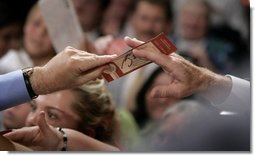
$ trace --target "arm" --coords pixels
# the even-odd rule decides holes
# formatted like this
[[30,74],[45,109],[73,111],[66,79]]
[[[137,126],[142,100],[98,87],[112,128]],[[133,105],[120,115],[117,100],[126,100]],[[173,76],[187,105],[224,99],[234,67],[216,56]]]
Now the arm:
[[15,106],[15,104],[22,103],[26,101],[29,101],[30,99],[29,95],[27,91],[23,77],[22,71],[20,70],[13,72],[4,75],[0,75],[0,91],[1,89],[0,98],[0,110],[3,110],[13,106]]
[[[75,87],[97,78],[101,75],[102,71],[108,67],[104,65],[114,59],[117,55],[104,55],[100,56],[82,51],[69,47],[67,47],[64,51],[60,53],[49,61],[45,66],[41,67],[37,67],[33,68],[33,72],[31,76],[30,74],[29,80],[34,93],[38,95],[47,94],[56,91]],[[6,109],[21,103],[31,100],[28,93],[23,76],[22,71],[19,70],[5,75],[0,76],[0,86],[1,90],[0,97],[0,110]]]
[[[218,106],[223,106],[227,104],[228,106],[228,110],[234,110],[240,112],[243,110],[249,110],[249,107],[246,107],[250,105],[250,84],[246,81],[232,77],[219,75],[207,69],[200,67],[194,65],[180,56],[176,54],[172,54],[169,56],[162,54],[157,54],[141,49],[139,50],[133,50],[133,53],[138,57],[144,58],[152,61],[161,66],[170,78],[169,84],[167,85],[154,87],[151,92],[151,95],[155,97],[172,97],[181,98],[189,96],[193,94],[197,93],[210,101]],[[142,42],[135,39],[125,38],[126,42],[130,47],[134,47],[142,43]],[[237,110],[234,109],[234,106],[230,106],[228,105],[233,105],[233,102],[239,106]],[[247,105],[242,105],[244,101]],[[242,83],[236,83],[237,80]]]
[[[63,134],[56,129],[49,125],[47,123],[45,119],[45,113],[41,112],[38,119],[38,126],[30,127],[25,127],[21,129],[15,130],[4,135],[4,136],[13,141],[29,147],[34,150],[39,150],[56,151],[61,150],[64,145],[63,138]],[[67,150],[73,151],[74,150],[79,151],[83,150],[92,151],[118,151],[118,149],[117,148],[87,136],[77,131],[70,129],[63,129],[66,134],[68,139],[67,144]]]
[[[119,151],[119,149],[110,145],[104,143],[92,138],[81,133],[77,131],[70,129],[63,129],[67,135],[68,136],[68,140],[67,149],[69,151]],[[62,142],[60,142],[60,146],[58,145],[59,146],[58,149],[62,149],[59,147],[63,147]],[[62,139],[62,137],[60,134],[60,139]]]
[[243,79],[238,78],[230,75],[226,75],[226,77],[229,77],[232,81],[232,87],[229,94],[226,98],[225,101],[219,104],[216,104],[216,106],[222,110],[231,111],[248,114],[250,114],[251,102],[251,98],[250,82]]
[[17,143],[13,142],[6,138],[1,135],[0,136],[0,151],[30,151],[32,150],[24,146]]

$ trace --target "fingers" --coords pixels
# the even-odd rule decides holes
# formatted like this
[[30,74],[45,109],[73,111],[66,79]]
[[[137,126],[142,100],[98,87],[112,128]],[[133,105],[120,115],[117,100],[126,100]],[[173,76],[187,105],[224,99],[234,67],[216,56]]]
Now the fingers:
[[167,87],[165,86],[156,86],[151,90],[150,95],[155,98],[171,97],[174,96],[170,93],[168,85]]
[[11,132],[4,134],[3,136],[15,142],[19,142],[19,141],[24,139],[25,135],[25,133],[23,133],[23,129],[19,129],[21,130],[14,130]]
[[169,86],[156,86],[151,90],[150,95],[155,98],[163,98],[168,97],[181,98],[181,96],[180,91],[176,88],[172,88],[172,87],[168,85]]
[[144,43],[144,42],[141,41],[134,38],[132,39],[129,37],[125,37],[124,39],[127,45],[131,47],[132,48],[136,47]]
[[109,68],[106,64],[106,66],[103,66],[93,70],[88,73],[85,73],[82,77],[81,75],[80,82],[81,84],[85,83],[89,81],[94,80],[101,77],[104,70],[107,70]]
[[157,64],[163,68],[165,70],[169,72],[172,72],[176,67],[177,66],[175,62],[174,63],[175,58],[170,55],[171,56],[164,55],[166,54],[159,53],[149,52],[145,50],[141,49],[141,50],[134,49],[133,51],[134,55],[138,57],[147,59]]
[[117,56],[116,54],[112,55],[104,55],[100,56],[96,55],[87,56],[83,56],[83,58],[79,58],[80,61],[76,64],[80,67],[81,72],[83,73],[87,72],[86,73],[92,72],[89,70],[95,70],[93,69],[104,65],[114,60]]
[[50,128],[46,121],[45,116],[45,111],[44,113],[43,111],[39,113],[39,117],[38,118],[37,123],[40,129],[43,134],[47,134]]

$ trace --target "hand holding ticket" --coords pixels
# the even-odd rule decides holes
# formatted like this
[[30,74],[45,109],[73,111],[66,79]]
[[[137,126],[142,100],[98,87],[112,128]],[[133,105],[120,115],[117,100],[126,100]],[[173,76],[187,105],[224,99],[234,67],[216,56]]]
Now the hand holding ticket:
[[[116,58],[115,60],[109,63],[110,69],[111,67],[110,71],[107,71],[102,74],[105,80],[109,82],[119,78],[131,72],[148,64],[152,62],[151,61],[136,57],[132,52],[133,48],[125,53]],[[162,53],[166,55],[168,55],[177,50],[177,49],[173,43],[172,44],[162,32],[161,34],[147,42],[144,43],[134,48],[135,49],[143,49],[147,51],[151,51],[157,53]]]

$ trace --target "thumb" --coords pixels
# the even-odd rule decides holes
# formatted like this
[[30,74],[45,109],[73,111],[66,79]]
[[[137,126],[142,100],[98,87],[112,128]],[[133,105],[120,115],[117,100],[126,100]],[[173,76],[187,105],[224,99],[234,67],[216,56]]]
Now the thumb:
[[43,112],[42,110],[39,114],[38,120],[37,121],[37,125],[38,125],[40,129],[43,134],[47,134],[50,128],[50,127],[47,122],[46,119],[44,110]]
[[132,39],[129,37],[125,37],[124,39],[127,45],[132,48],[136,47],[144,43],[144,42],[141,41],[134,38]]
[[179,90],[176,88],[174,88],[168,85],[167,86],[159,85],[160,86],[156,86],[151,90],[150,95],[155,98],[164,98],[171,97],[178,98],[182,98],[182,97]]

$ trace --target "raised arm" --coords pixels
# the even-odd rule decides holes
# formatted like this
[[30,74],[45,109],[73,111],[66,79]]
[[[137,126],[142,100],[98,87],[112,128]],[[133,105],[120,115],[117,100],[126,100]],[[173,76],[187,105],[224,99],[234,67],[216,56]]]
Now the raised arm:
[[13,141],[29,147],[34,150],[58,151],[59,151],[64,148],[63,147],[67,149],[69,151],[119,151],[119,149],[115,147],[99,141],[83,134],[77,131],[70,129],[62,129],[67,136],[67,144],[66,146],[63,140],[63,135],[58,129],[51,126],[46,123],[45,117],[45,113],[41,111],[39,119],[38,120],[38,126],[31,127],[27,127],[13,131],[4,135],[4,136]]

